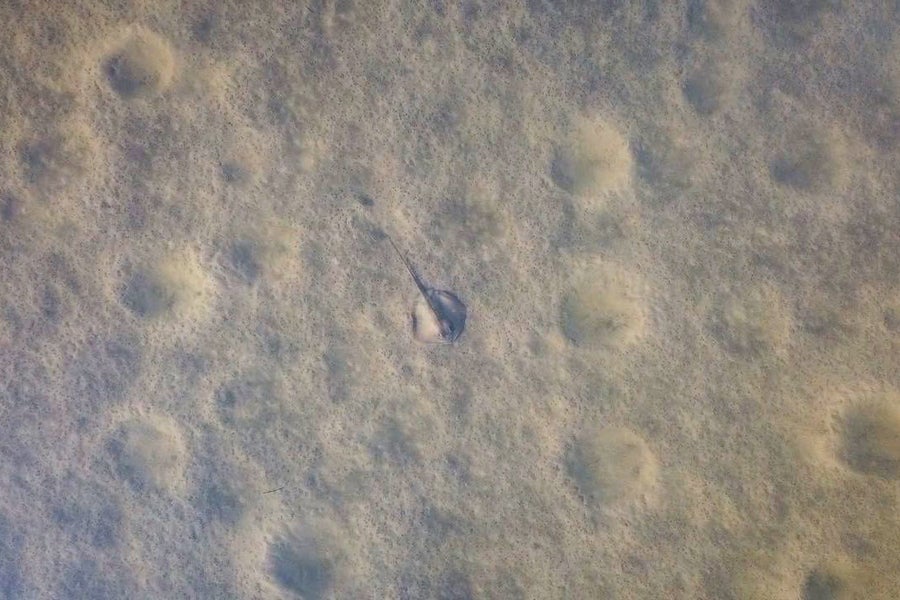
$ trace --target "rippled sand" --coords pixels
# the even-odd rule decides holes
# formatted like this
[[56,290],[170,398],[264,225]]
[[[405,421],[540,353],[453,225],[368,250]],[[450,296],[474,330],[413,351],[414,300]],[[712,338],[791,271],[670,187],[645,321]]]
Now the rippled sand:
[[[0,598],[480,598],[891,599],[900,597],[900,134],[900,13],[888,3],[827,1],[461,2],[30,2],[0,2],[0,516]],[[468,306],[466,331],[455,345],[419,343],[410,323],[420,295],[385,235],[397,240],[428,284],[456,293]]]

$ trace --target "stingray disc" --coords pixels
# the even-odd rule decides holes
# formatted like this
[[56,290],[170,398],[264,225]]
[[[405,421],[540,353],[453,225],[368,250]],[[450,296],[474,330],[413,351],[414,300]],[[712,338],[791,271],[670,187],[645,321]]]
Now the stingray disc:
[[457,340],[464,330],[467,316],[467,308],[454,293],[442,290],[428,289],[427,296],[423,295],[413,308],[412,317],[414,335],[418,341],[433,343],[451,343]]

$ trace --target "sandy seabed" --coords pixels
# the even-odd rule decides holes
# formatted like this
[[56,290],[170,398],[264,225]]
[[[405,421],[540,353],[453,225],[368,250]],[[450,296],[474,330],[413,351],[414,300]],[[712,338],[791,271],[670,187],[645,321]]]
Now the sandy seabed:
[[[605,599],[895,599],[900,597],[900,113],[900,10],[890,2],[731,0],[564,2],[377,2],[49,1],[4,0],[0,10],[0,598]],[[419,293],[385,236],[390,235],[430,284],[456,293],[468,306],[467,328],[456,345],[420,343],[410,325]]]

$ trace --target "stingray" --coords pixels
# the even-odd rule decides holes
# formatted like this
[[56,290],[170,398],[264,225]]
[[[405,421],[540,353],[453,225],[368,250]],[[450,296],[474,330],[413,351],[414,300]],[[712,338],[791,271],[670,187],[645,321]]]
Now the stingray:
[[436,326],[436,339],[430,340],[425,331],[426,324],[414,308],[412,315],[413,329],[418,339],[425,341],[435,341],[442,343],[452,343],[458,340],[464,331],[467,314],[467,307],[455,294],[449,291],[436,289],[425,284],[407,257],[399,248],[389,235],[389,241],[403,261],[425,301]]

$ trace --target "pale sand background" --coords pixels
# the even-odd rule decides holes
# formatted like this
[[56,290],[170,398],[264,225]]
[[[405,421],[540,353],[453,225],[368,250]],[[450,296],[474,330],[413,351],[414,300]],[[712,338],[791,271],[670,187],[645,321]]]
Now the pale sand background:
[[[37,2],[6,0],[0,4],[0,368],[0,596],[7,598],[900,598],[900,258],[900,12],[888,1],[527,2],[401,3]],[[457,347],[415,344],[408,321],[417,291],[378,228],[391,232],[429,281],[457,292],[470,306],[470,325]]]

